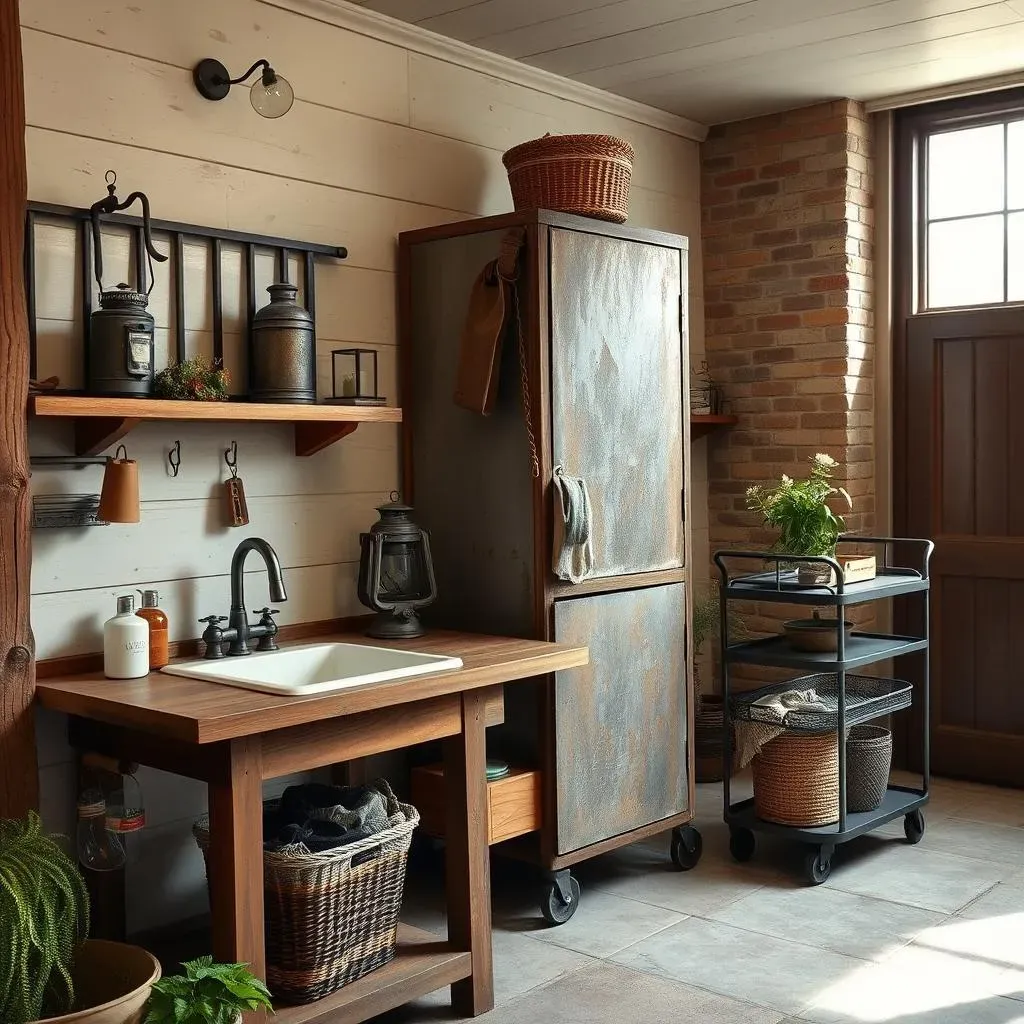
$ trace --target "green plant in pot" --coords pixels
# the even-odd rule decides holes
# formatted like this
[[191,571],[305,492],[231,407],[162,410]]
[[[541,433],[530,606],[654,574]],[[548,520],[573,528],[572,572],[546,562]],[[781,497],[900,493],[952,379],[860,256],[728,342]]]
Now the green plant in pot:
[[159,977],[159,966],[152,956],[138,947],[88,939],[89,903],[85,883],[77,867],[54,838],[44,833],[39,815],[31,811],[26,820],[0,820],[0,1020],[5,1024],[23,1024],[43,1020],[55,1024],[72,1018],[76,1024],[139,1024],[151,982]]
[[270,994],[263,982],[250,972],[246,964],[219,964],[208,956],[182,964],[185,974],[166,977],[154,984],[144,1024],[237,1024],[243,1013],[263,1009],[272,1010]]
[[[837,466],[837,461],[825,453],[816,453],[810,460],[811,466],[807,479],[795,480],[784,474],[779,482],[771,486],[754,485],[746,490],[747,507],[761,514],[766,525],[779,530],[779,536],[772,548],[776,553],[795,556],[798,583],[811,586],[833,585],[834,581],[832,569],[823,563],[799,563],[800,556],[826,556],[835,558],[838,539],[845,529],[845,521],[828,505],[838,494],[852,510],[852,500],[845,488],[833,486],[832,478]],[[786,633],[792,643],[804,650],[820,651],[835,650],[837,620],[820,618],[816,611],[812,619],[794,620],[785,624]],[[844,623],[846,630],[852,629],[852,623]]]

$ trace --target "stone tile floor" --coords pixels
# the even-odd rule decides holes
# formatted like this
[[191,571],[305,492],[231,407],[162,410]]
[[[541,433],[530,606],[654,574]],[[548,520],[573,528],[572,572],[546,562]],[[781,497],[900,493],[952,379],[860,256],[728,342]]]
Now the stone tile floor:
[[[545,927],[538,910],[539,880],[521,865],[493,859],[496,1010],[478,1019],[486,1024],[772,1024],[880,1022],[886,1024],[1024,1024],[1024,793],[941,780],[934,782],[925,838],[917,847],[902,842],[902,821],[838,849],[829,881],[814,889],[803,884],[797,847],[760,836],[753,860],[740,866],[729,858],[719,785],[699,785],[696,822],[705,842],[701,864],[686,874],[670,869],[667,835],[637,844],[578,866],[583,900],[573,920],[558,928]],[[422,927],[444,932],[443,900],[436,870],[411,875],[405,918]],[[446,990],[379,1019],[381,1024],[425,1024],[453,1020]]]

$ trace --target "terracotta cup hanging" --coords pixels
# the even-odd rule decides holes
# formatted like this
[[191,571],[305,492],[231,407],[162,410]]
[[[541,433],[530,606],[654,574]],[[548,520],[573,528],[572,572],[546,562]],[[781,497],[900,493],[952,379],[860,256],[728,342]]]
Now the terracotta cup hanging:
[[140,523],[139,473],[137,461],[128,459],[126,448],[119,444],[114,458],[108,460],[105,466],[97,518],[101,521],[119,523]]

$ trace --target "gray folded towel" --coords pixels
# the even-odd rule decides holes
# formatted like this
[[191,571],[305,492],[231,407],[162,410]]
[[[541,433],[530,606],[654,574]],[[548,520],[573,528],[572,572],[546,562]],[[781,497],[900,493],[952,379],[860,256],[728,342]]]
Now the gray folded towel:
[[735,768],[739,770],[747,766],[766,744],[786,731],[785,720],[790,711],[823,712],[828,710],[827,706],[821,701],[814,688],[803,690],[790,690],[769,694],[752,702],[752,706],[756,706],[764,710],[775,721],[767,722],[736,721],[735,726]]

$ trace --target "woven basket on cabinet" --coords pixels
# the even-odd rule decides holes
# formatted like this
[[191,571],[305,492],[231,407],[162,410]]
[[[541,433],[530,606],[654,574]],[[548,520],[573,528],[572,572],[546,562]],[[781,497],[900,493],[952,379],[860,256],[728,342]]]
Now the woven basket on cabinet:
[[838,747],[836,733],[808,734],[791,732],[782,734],[763,746],[752,762],[755,812],[764,820],[786,825],[805,827],[828,824],[839,820]]
[[508,174],[515,210],[539,208],[572,213],[622,224],[627,219],[629,194],[634,150],[628,142],[607,135],[547,135],[516,146],[504,153],[502,158]]
[[[411,806],[390,798],[389,815],[400,809],[405,820],[376,834],[331,851],[317,854],[263,851],[267,983],[274,997],[291,1004],[313,1003],[394,959],[406,871],[406,862],[413,832],[419,822],[419,813]],[[212,840],[206,816],[193,826],[195,840],[206,858]]]

